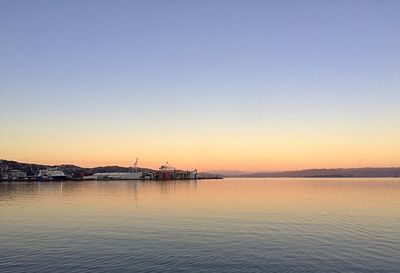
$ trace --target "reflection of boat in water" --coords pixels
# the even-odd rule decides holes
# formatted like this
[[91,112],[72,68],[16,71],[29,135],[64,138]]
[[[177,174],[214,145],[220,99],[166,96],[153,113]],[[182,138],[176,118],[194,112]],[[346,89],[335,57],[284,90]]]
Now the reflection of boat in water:
[[66,180],[67,178],[66,174],[62,171],[54,168],[49,168],[51,169],[40,170],[36,177],[39,180]]
[[137,166],[138,159],[135,160],[134,166],[130,168],[131,169],[127,172],[101,172],[95,173],[92,175],[83,177],[84,180],[138,180],[153,179],[153,174],[149,172],[138,171]]

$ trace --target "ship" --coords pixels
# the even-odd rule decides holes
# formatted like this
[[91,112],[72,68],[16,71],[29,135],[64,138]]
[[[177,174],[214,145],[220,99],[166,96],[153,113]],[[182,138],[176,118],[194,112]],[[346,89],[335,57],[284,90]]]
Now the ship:
[[36,176],[36,179],[39,180],[52,180],[50,181],[59,180],[67,180],[68,177],[66,175],[63,171],[59,170],[56,168],[48,168],[50,169],[39,170],[39,172]]
[[138,163],[138,158],[137,158],[133,166],[134,167],[130,167],[128,172],[101,172],[95,173],[91,175],[82,177],[85,180],[142,180],[153,179],[153,174],[149,172],[138,171],[137,165]]

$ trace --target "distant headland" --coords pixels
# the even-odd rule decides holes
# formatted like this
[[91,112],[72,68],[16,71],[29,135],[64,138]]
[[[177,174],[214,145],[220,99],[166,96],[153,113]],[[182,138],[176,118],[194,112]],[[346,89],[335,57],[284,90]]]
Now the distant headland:
[[370,178],[389,177],[400,177],[400,167],[385,167],[381,168],[373,167],[365,167],[363,168],[335,168],[313,169],[296,170],[292,171],[268,172],[252,172],[230,171],[214,171],[217,173],[226,177],[251,178],[286,178],[330,178],[328,177],[337,178],[349,178],[356,177],[365,178],[372,177]]

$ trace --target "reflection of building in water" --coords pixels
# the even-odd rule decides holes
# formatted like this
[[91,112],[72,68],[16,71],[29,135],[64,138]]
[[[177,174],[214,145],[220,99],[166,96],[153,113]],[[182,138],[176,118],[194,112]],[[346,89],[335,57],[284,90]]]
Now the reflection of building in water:
[[135,191],[135,196],[137,197],[144,194],[159,192],[158,193],[166,194],[177,191],[186,192],[195,192],[197,189],[197,180],[169,180],[167,181],[149,181],[145,182],[145,181],[133,183],[136,186],[130,186],[130,190]]
[[166,194],[170,193],[171,192],[182,191],[187,192],[196,191],[197,189],[197,181],[195,180],[182,180],[176,181],[172,180],[170,181],[165,181],[157,183],[156,184],[159,188],[161,193]]
[[[21,194],[27,194],[25,193],[32,194],[38,194],[40,191],[40,184],[42,183],[0,183],[0,198],[4,196],[13,197],[19,196]],[[51,187],[53,183],[46,183]]]

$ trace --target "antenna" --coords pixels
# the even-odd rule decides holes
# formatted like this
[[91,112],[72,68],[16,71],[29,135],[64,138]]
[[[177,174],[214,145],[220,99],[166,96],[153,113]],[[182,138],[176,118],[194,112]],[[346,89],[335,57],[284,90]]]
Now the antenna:
[[134,167],[136,173],[137,171],[138,158],[136,158],[136,160],[134,164]]

